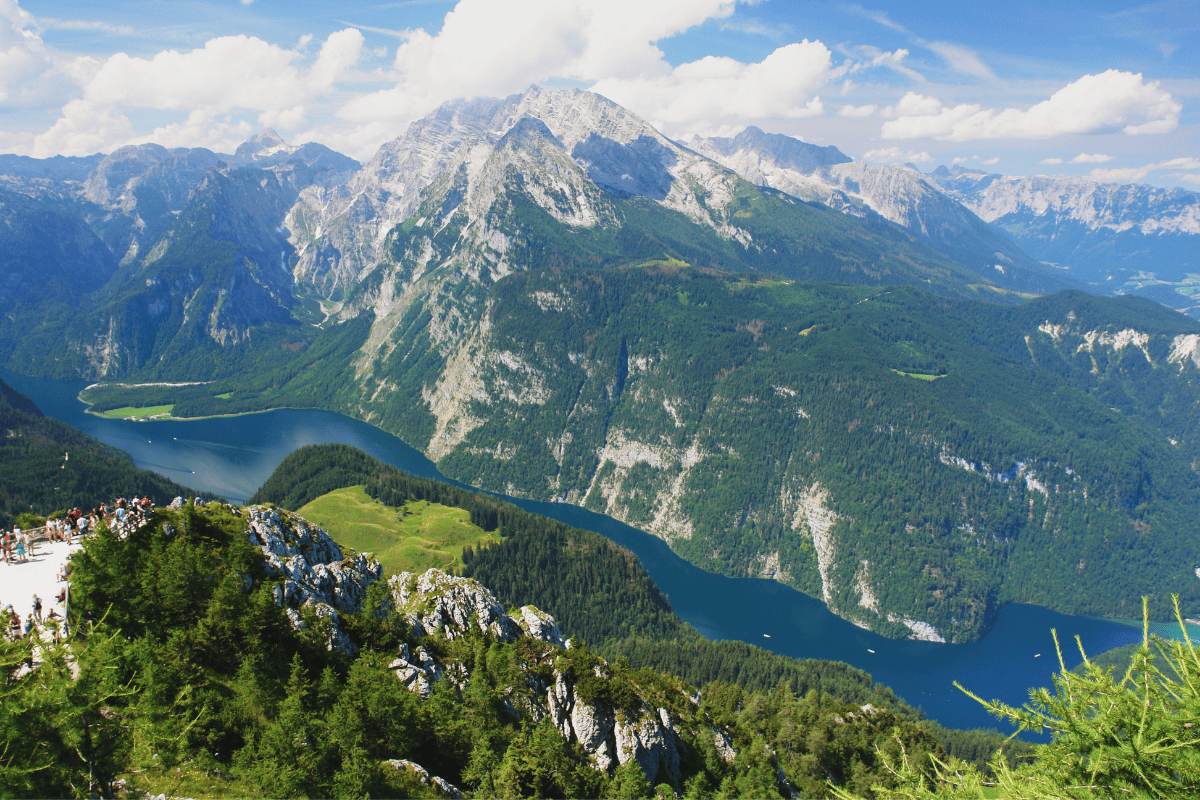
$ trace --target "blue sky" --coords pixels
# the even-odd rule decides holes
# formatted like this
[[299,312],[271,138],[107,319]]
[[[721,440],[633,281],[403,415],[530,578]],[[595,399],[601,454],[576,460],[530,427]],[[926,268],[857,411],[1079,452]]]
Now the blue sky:
[[819,144],[834,144],[851,156],[881,163],[911,161],[927,171],[942,163],[1013,174],[1092,175],[1098,179],[1200,189],[1200,0],[1147,3],[1018,1],[986,5],[955,2],[729,2],[725,0],[405,0],[370,3],[119,0],[100,6],[75,0],[0,0],[0,151],[44,156],[96,152],[144,141],[228,151],[264,124],[293,142],[316,140],[363,160],[441,102],[463,96],[504,96],[534,83],[591,88],[627,106],[675,138],[732,134],[749,123]]

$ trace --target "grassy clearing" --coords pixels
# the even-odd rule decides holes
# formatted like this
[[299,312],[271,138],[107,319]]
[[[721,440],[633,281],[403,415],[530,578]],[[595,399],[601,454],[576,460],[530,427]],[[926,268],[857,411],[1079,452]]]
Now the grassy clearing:
[[339,544],[363,552],[372,552],[383,565],[388,576],[403,571],[422,572],[431,567],[457,572],[461,569],[461,554],[465,547],[501,541],[498,534],[486,532],[469,522],[469,511],[415,500],[398,509],[386,506],[367,495],[361,485],[337,490],[317,498],[300,509],[297,513],[325,529]]
[[143,407],[135,407],[129,406],[112,409],[102,412],[103,416],[110,418],[123,419],[131,417],[142,418],[150,418],[170,416],[174,408],[174,404]]
[[194,763],[190,762],[174,768],[155,767],[121,775],[127,781],[126,796],[131,797],[164,794],[168,797],[186,797],[198,800],[250,797],[254,795],[253,788],[243,781],[211,774]]
[[893,372],[899,375],[924,381],[931,382],[947,376],[941,375],[906,372],[894,369]]

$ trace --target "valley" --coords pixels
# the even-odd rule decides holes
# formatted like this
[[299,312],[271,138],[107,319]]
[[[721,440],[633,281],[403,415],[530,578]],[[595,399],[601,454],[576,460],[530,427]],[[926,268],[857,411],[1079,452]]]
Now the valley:
[[[1172,594],[1192,617],[1200,615],[1200,585],[1187,521],[1196,517],[1200,324],[1141,298],[1087,296],[1095,274],[1046,266],[1008,239],[1002,217],[1031,192],[1056,192],[1072,215],[1109,190],[1085,183],[1017,186],[961,172],[934,173],[852,162],[838,151],[748,129],[734,138],[676,143],[628,110],[587,91],[533,88],[517,96],[446,103],[360,164],[313,143],[295,147],[265,130],[228,155],[137,145],[48,174],[14,162],[8,174],[15,260],[70,227],[74,250],[46,249],[44,271],[63,279],[41,297],[14,279],[0,323],[0,362],[17,373],[95,381],[84,397],[98,414],[186,419],[286,408],[340,412],[402,438],[455,480],[512,497],[580,506],[648,531],[696,566],[731,577],[767,577],[819,599],[848,622],[891,637],[966,643],[987,635],[1008,603],[1033,603],[1071,614],[1135,616],[1144,595],[1156,620],[1170,619]],[[1152,208],[1154,224],[1185,244],[1191,234],[1187,193],[1160,193],[1145,202],[1130,188],[1116,217],[1095,217],[1096,231],[1126,230],[1139,209]],[[28,223],[51,206],[59,216],[57,234]]]
[[[1009,605],[1001,608],[993,629],[979,641],[954,645],[887,639],[835,616],[822,602],[766,578],[729,578],[703,571],[680,558],[662,540],[607,517],[571,505],[508,498],[523,509],[599,534],[634,553],[680,618],[708,639],[741,642],[792,657],[842,662],[869,673],[931,719],[951,728],[993,727],[996,721],[974,702],[952,688],[952,682],[972,676],[971,689],[1016,705],[1024,702],[1029,687],[1048,684],[1055,668],[1053,661],[1033,656],[1054,646],[1048,631],[1054,627],[1064,639],[1079,635],[1090,654],[1135,641],[1140,629],[1112,621],[1059,614],[1037,606]],[[260,414],[189,421],[141,423],[104,419],[86,413],[74,395],[87,384],[0,375],[53,414],[91,435],[129,450],[137,463],[170,475],[186,476],[195,488],[215,492],[236,502],[250,501],[251,487],[261,487],[296,448],[318,443],[344,443],[416,476],[443,479],[434,464],[397,438],[356,420],[327,412],[282,410]],[[302,490],[286,503],[300,508],[310,501],[303,492],[304,482],[292,479],[283,483]],[[1068,666],[1078,663],[1075,650],[1065,650]],[[1171,635],[1170,625],[1154,628],[1162,635]]]

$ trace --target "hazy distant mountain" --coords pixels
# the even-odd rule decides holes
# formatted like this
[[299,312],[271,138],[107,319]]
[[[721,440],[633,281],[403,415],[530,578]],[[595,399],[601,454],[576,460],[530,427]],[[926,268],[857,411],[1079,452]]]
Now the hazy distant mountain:
[[730,168],[755,185],[768,186],[806,200],[819,202],[846,213],[859,216],[874,212],[909,231],[940,252],[999,285],[1024,291],[1051,292],[1075,285],[1062,275],[1032,259],[1006,236],[992,228],[957,201],[945,195],[922,174],[909,166],[879,166],[853,161],[833,147],[817,147],[780,134],[767,134],[752,125],[733,138],[699,138],[688,143],[692,148]]
[[[955,168],[940,167],[928,179],[984,219],[1007,232],[1032,257],[1059,266],[1104,294],[1136,290],[1174,308],[1196,310],[1199,302],[1188,287],[1190,275],[1200,274],[1200,194],[1176,188],[1164,189],[1142,185],[1101,183],[1087,178],[1011,177]],[[1167,286],[1152,280],[1138,280],[1139,273],[1156,278]]]

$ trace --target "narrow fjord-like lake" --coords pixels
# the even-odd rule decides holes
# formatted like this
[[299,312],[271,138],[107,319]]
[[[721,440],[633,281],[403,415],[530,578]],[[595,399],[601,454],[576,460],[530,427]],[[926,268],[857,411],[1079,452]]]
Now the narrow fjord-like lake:
[[[953,645],[887,639],[860,629],[830,613],[821,602],[770,580],[727,578],[702,571],[677,556],[661,540],[602,515],[573,506],[513,499],[521,507],[604,535],[635,552],[658,585],[666,592],[676,613],[710,639],[738,639],[793,657],[839,660],[865,670],[931,718],[956,729],[999,725],[979,705],[951,686],[955,679],[979,695],[1021,706],[1030,687],[1048,685],[1058,665],[1050,630],[1056,627],[1069,668],[1081,661],[1073,639],[1078,635],[1090,655],[1141,639],[1140,626],[1099,619],[1067,616],[1034,606],[1005,606],[994,629],[980,642]],[[289,453],[303,445],[344,442],[415,475],[444,479],[428,459],[395,437],[369,425],[335,413],[309,410],[282,410],[203,420],[138,422],[107,419],[87,414],[77,395],[87,382],[33,379],[0,370],[0,377],[28,396],[46,413],[131,454],[136,464],[198,490],[216,493],[236,502],[245,502]],[[1172,633],[1171,626],[1156,626],[1165,636]]]

